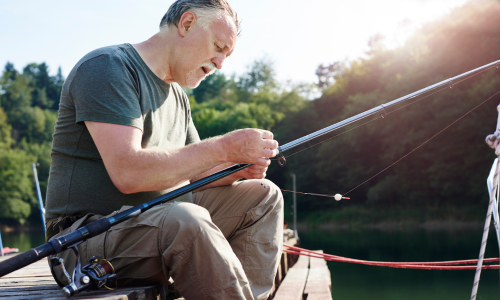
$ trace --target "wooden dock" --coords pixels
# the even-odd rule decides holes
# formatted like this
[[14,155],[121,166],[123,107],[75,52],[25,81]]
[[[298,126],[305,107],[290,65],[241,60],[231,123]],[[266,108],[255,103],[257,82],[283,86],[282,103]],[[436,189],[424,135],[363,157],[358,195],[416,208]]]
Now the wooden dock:
[[[281,261],[276,277],[275,285],[277,289],[272,291],[270,299],[279,300],[289,299],[312,300],[318,299],[325,300],[331,299],[331,288],[330,273],[324,260],[320,259],[283,253]],[[47,258],[42,260],[17,271],[0,278],[0,299],[13,299],[17,300],[26,299],[66,299],[52,277],[48,265]],[[144,287],[134,287],[122,288],[112,291],[104,289],[91,292],[85,292],[75,295],[71,299],[80,299],[123,300],[127,299],[148,300],[163,300],[184,299],[170,286],[148,286]],[[287,240],[287,244],[296,245],[296,239]],[[9,255],[0,258],[0,262],[13,256]]]
[[[52,277],[46,258],[19,270],[0,278],[0,299],[13,299],[17,300],[26,299],[66,299]],[[139,300],[176,299],[184,299],[173,291],[168,289],[168,287],[158,286],[148,286],[144,287],[139,287],[119,288],[113,291],[102,289],[91,292],[83,292],[72,297],[72,299],[90,299],[113,300],[120,300],[135,299]],[[13,256],[9,254],[8,256],[0,257],[0,262]]]
[[[306,256],[299,256],[297,262],[291,266],[281,282],[280,283],[274,295],[273,300],[301,300],[305,299],[310,300],[331,300],[331,281],[330,272],[324,259],[314,258]],[[282,258],[282,265],[284,260]],[[317,252],[322,252],[321,250]]]

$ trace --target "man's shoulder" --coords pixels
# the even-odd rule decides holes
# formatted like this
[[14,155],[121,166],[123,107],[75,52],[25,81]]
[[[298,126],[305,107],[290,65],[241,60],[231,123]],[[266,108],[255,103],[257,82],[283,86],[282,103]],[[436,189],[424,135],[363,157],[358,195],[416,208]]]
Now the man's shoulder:
[[103,47],[94,50],[88,53],[81,58],[75,66],[71,72],[77,72],[81,65],[86,64],[94,64],[98,67],[105,67],[109,64],[117,64],[123,63],[124,57],[124,53],[130,49],[131,45],[129,44],[122,44],[118,45],[115,45]]

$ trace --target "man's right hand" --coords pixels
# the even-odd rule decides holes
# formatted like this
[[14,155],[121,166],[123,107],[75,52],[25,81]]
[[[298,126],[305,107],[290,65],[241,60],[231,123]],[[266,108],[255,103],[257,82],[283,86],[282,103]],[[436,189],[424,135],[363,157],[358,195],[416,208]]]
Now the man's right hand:
[[253,164],[267,167],[269,164],[269,158],[276,156],[278,153],[278,142],[273,139],[273,133],[269,131],[258,129],[239,129],[225,134],[222,138],[222,145],[226,161],[248,164]]

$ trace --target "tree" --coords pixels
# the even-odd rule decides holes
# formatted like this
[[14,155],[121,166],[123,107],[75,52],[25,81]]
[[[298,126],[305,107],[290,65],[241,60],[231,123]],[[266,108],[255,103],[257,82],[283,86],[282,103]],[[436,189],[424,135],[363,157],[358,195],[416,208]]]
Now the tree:
[[238,77],[227,78],[223,75],[216,72],[213,78],[209,77],[192,92],[194,97],[191,102],[193,120],[201,137],[205,138],[226,133],[233,130],[250,127],[271,130],[275,125],[283,120],[286,114],[300,110],[307,100],[299,94],[298,88],[287,91],[282,91],[275,78],[275,73],[271,62],[263,58],[252,63],[249,67],[247,72]]
[[[323,90],[323,95],[299,112],[290,115],[273,129],[285,143],[294,139],[437,82],[499,59],[496,49],[500,48],[500,2],[488,0],[472,0],[440,20],[425,25],[401,47],[393,50],[384,49],[380,36],[370,39],[369,57],[352,61],[335,80],[324,80],[333,84]],[[389,115],[384,119],[377,120],[348,132],[336,138],[289,158],[287,164],[287,171],[305,175],[298,182],[297,190],[324,193],[344,193],[361,183],[403,156],[482,101],[500,89],[499,69],[492,69]],[[439,207],[455,205],[475,205],[488,198],[484,180],[491,166],[493,155],[491,150],[484,145],[484,137],[493,131],[497,117],[496,104],[500,101],[496,98],[475,111],[405,159],[352,192],[349,204],[377,205],[378,208],[390,206],[421,207]],[[338,203],[323,201],[313,201],[301,204],[300,209],[313,211],[334,208]],[[287,187],[288,181],[272,168],[268,174],[281,186]],[[322,65],[320,69],[328,69],[323,73],[329,74],[329,67]],[[339,131],[323,138],[329,138],[343,131]]]
[[11,63],[7,63],[0,79],[0,219],[8,219],[23,223],[27,220],[36,206],[36,202],[31,164],[36,162],[40,164],[38,173],[43,196],[45,194],[50,164],[50,156],[52,136],[57,117],[57,113],[53,108],[58,106],[60,93],[64,79],[59,69],[58,76],[49,76],[46,63],[37,64],[33,63],[28,65],[23,69],[23,73],[18,72]]

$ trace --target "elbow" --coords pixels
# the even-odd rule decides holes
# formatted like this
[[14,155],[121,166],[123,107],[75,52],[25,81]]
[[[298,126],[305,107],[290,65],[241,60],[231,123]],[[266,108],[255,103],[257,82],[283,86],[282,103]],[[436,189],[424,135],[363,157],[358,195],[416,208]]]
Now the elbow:
[[127,174],[127,172],[123,172],[120,174],[118,174],[114,176],[110,176],[112,181],[115,186],[121,193],[126,194],[131,194],[140,192],[143,191],[139,188],[138,183],[136,178],[130,174]]
[[131,194],[139,192],[140,191],[129,186],[121,185],[116,185],[115,183],[115,185],[120,192],[124,194]]

